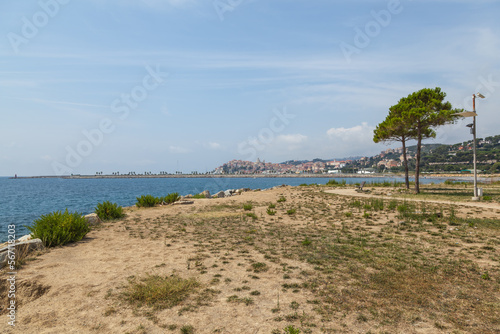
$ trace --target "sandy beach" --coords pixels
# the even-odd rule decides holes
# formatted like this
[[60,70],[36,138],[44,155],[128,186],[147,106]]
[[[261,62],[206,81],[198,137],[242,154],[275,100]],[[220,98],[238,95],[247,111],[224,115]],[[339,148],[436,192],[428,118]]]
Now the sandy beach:
[[[283,328],[292,326],[304,333],[498,333],[500,329],[500,270],[499,229],[500,205],[496,203],[462,203],[435,200],[414,203],[413,214],[428,214],[422,221],[412,216],[402,217],[402,200],[393,198],[394,189],[376,188],[369,194],[359,194],[352,188],[306,187],[285,187],[218,199],[196,199],[192,205],[173,205],[144,209],[126,208],[126,218],[105,223],[94,229],[80,242],[33,254],[17,272],[17,311],[15,328],[6,324],[6,288],[2,284],[2,333],[287,333]],[[163,277],[176,276],[195,279],[201,286],[187,298],[172,308],[158,309],[132,303],[126,298],[129,285],[154,274]],[[479,219],[473,224],[455,223],[452,217]],[[2,281],[8,274],[2,270]],[[251,204],[250,211],[242,207]]]

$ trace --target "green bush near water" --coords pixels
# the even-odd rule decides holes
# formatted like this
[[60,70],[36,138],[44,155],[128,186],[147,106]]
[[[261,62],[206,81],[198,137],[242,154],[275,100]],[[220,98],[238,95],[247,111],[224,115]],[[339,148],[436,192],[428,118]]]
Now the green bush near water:
[[67,244],[73,242],[80,241],[90,230],[85,218],[78,212],[71,213],[66,209],[64,212],[58,211],[50,213],[46,215],[42,215],[39,219],[35,220],[33,226],[26,226],[33,236],[33,238],[38,238],[42,240],[45,247],[53,247]]
[[175,202],[180,200],[180,197],[178,193],[171,193],[161,199],[165,204],[171,204]]
[[94,212],[96,213],[101,220],[108,220],[121,218],[124,216],[122,207],[117,205],[116,203],[112,203],[108,201],[106,201],[102,203],[98,203],[96,207]]
[[334,179],[329,180],[326,184],[328,186],[345,186],[347,182],[345,181],[347,180],[343,179],[339,182]]
[[164,197],[155,197],[151,195],[143,195],[140,197],[135,198],[137,199],[136,206],[139,207],[153,207],[158,204],[171,204],[181,199],[178,193],[171,193]]
[[136,197],[137,201],[136,206],[139,207],[154,207],[155,205],[160,203],[160,199],[151,195],[143,195],[140,197]]

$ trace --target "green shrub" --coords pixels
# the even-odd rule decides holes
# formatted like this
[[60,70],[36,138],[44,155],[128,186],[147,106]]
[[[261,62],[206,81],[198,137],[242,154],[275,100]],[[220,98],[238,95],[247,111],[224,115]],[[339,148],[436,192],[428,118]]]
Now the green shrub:
[[171,204],[175,202],[180,200],[180,197],[178,193],[171,193],[161,199],[162,202],[166,204]]
[[380,211],[384,210],[384,203],[382,199],[371,199],[371,206],[374,211]]
[[279,203],[287,201],[285,200],[287,199],[283,196],[282,196],[276,201]]
[[155,205],[160,203],[160,199],[151,195],[142,195],[141,197],[137,197],[137,201],[136,206],[139,207],[154,207]]
[[252,210],[253,206],[251,203],[248,203],[243,205],[243,209],[246,211],[248,211]]
[[267,214],[270,215],[275,215],[276,213],[277,212],[273,210],[268,208],[267,210]]
[[275,209],[276,207],[276,205],[272,203],[270,203],[268,207],[270,209]]
[[397,208],[398,204],[398,202],[394,200],[391,200],[388,206],[389,211],[390,210],[393,210]]
[[193,334],[194,332],[194,327],[191,325],[185,325],[181,327],[180,330],[182,334]]
[[256,262],[251,265],[254,272],[257,273],[264,272],[268,271],[269,268],[266,263],[260,262]]
[[195,199],[204,199],[207,197],[203,194],[195,194],[197,195],[193,195],[192,198]]
[[112,203],[108,201],[106,201],[102,203],[98,203],[97,206],[94,211],[98,216],[101,220],[108,220],[122,218],[124,215],[122,211],[122,207],[117,205],[116,203]]
[[410,210],[409,206],[405,203],[397,206],[397,211],[401,214],[403,215],[409,212]]
[[290,326],[284,328],[284,332],[287,334],[300,334],[300,330],[296,328],[292,325],[288,325]]
[[358,200],[355,200],[350,203],[348,204],[352,207],[360,208],[362,207],[362,203]]
[[312,242],[308,237],[307,237],[302,241],[302,245],[304,246],[308,246],[313,243]]
[[328,186],[345,186],[346,184],[346,180],[344,179],[341,180],[341,182],[336,181],[335,179],[333,179],[329,180],[326,184]]
[[290,215],[292,215],[296,213],[296,209],[289,209],[291,210],[287,210],[287,214]]
[[73,242],[80,241],[90,230],[84,217],[76,212],[70,214],[67,209],[64,212],[58,211],[50,213],[46,215],[42,215],[39,219],[35,220],[33,226],[26,226],[33,236],[33,238],[38,238],[42,240],[43,244],[47,247],[53,247]]
[[[394,182],[388,181],[383,181],[381,182],[368,182],[366,183],[367,187],[369,185],[373,187],[399,187],[404,185],[404,183],[403,182],[393,181]],[[411,185],[411,182],[410,183]]]
[[245,214],[249,217],[250,217],[254,220],[257,220],[258,218],[256,214],[254,213],[249,213]]

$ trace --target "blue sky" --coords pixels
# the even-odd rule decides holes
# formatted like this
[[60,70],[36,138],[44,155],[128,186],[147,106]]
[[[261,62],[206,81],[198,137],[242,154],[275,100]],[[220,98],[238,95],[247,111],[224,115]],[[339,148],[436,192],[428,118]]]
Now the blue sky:
[[[333,158],[376,154],[390,146],[372,143],[372,130],[388,114],[388,108],[404,96],[425,87],[441,87],[454,107],[472,108],[472,94],[479,91],[488,98],[477,102],[479,137],[500,134],[500,1],[421,0],[351,1],[315,0],[135,0],[39,0],[0,2],[0,175],[93,174],[97,171],[110,172],[209,171],[231,159],[281,161],[294,159]],[[428,142],[453,143],[472,139],[465,125],[471,120],[438,129],[437,139]]]

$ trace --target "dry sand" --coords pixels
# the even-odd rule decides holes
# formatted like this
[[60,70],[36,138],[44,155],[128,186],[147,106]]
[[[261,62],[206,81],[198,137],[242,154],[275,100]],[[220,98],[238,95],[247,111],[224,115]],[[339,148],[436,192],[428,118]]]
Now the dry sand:
[[[15,328],[8,326],[4,309],[1,319],[0,332],[7,333],[180,333],[183,325],[192,325],[197,333],[270,333],[278,328],[282,334],[284,326],[294,322],[298,328],[302,325],[298,320],[278,321],[272,310],[280,306],[282,315],[291,314],[293,301],[300,305],[299,313],[310,315],[309,321],[317,325],[308,327],[311,333],[341,332],[354,333],[404,332],[409,333],[447,333],[452,331],[438,328],[433,320],[417,321],[413,324],[403,322],[394,327],[361,322],[355,312],[336,322],[321,324],[321,317],[315,315],[314,293],[307,289],[283,291],[281,284],[299,282],[299,275],[314,271],[314,265],[294,258],[281,260],[291,269],[291,279],[284,279],[283,263],[270,262],[258,248],[245,245],[225,247],[225,240],[212,240],[208,234],[202,243],[200,237],[192,237],[202,225],[188,224],[183,228],[169,226],[157,233],[155,227],[175,218],[184,217],[192,221],[229,218],[237,222],[249,219],[241,208],[244,202],[254,202],[253,212],[259,217],[256,224],[265,222],[280,224],[286,228],[297,229],[313,224],[328,224],[321,221],[321,211],[326,210],[342,210],[343,196],[373,196],[356,193],[353,189],[330,190],[339,195],[322,197],[323,206],[318,211],[304,206],[301,210],[308,211],[310,215],[302,219],[293,219],[282,213],[273,217],[266,215],[267,203],[275,203],[280,196],[285,196],[287,208],[298,207],[303,189],[287,187],[260,192],[251,192],[225,199],[196,200],[193,205],[164,206],[149,209],[127,208],[126,219],[107,223],[92,231],[80,242],[46,251],[27,263],[17,272],[18,308]],[[138,309],[128,303],[120,296],[130,277],[140,278],[148,274],[168,276],[175,273],[183,277],[196,277],[206,286],[218,291],[204,306],[198,306],[194,311],[179,313],[183,305],[148,314],[148,307]],[[499,217],[500,208],[498,204],[484,206],[474,202],[477,217]],[[252,299],[254,304],[231,303],[226,300],[234,294]],[[264,262],[269,264],[269,270],[256,274],[251,270],[251,263]],[[485,259],[480,266],[499,268],[498,263]],[[470,208],[464,206],[457,209],[466,215]],[[339,286],[348,285],[339,277],[337,282]],[[372,230],[381,230],[375,222]],[[251,295],[250,291],[258,291],[260,295]],[[204,211],[222,205],[221,209]],[[329,223],[341,225],[339,220]],[[384,221],[385,217],[379,216],[380,222]],[[243,231],[250,235],[253,231]],[[320,189],[311,191],[320,193]]]

